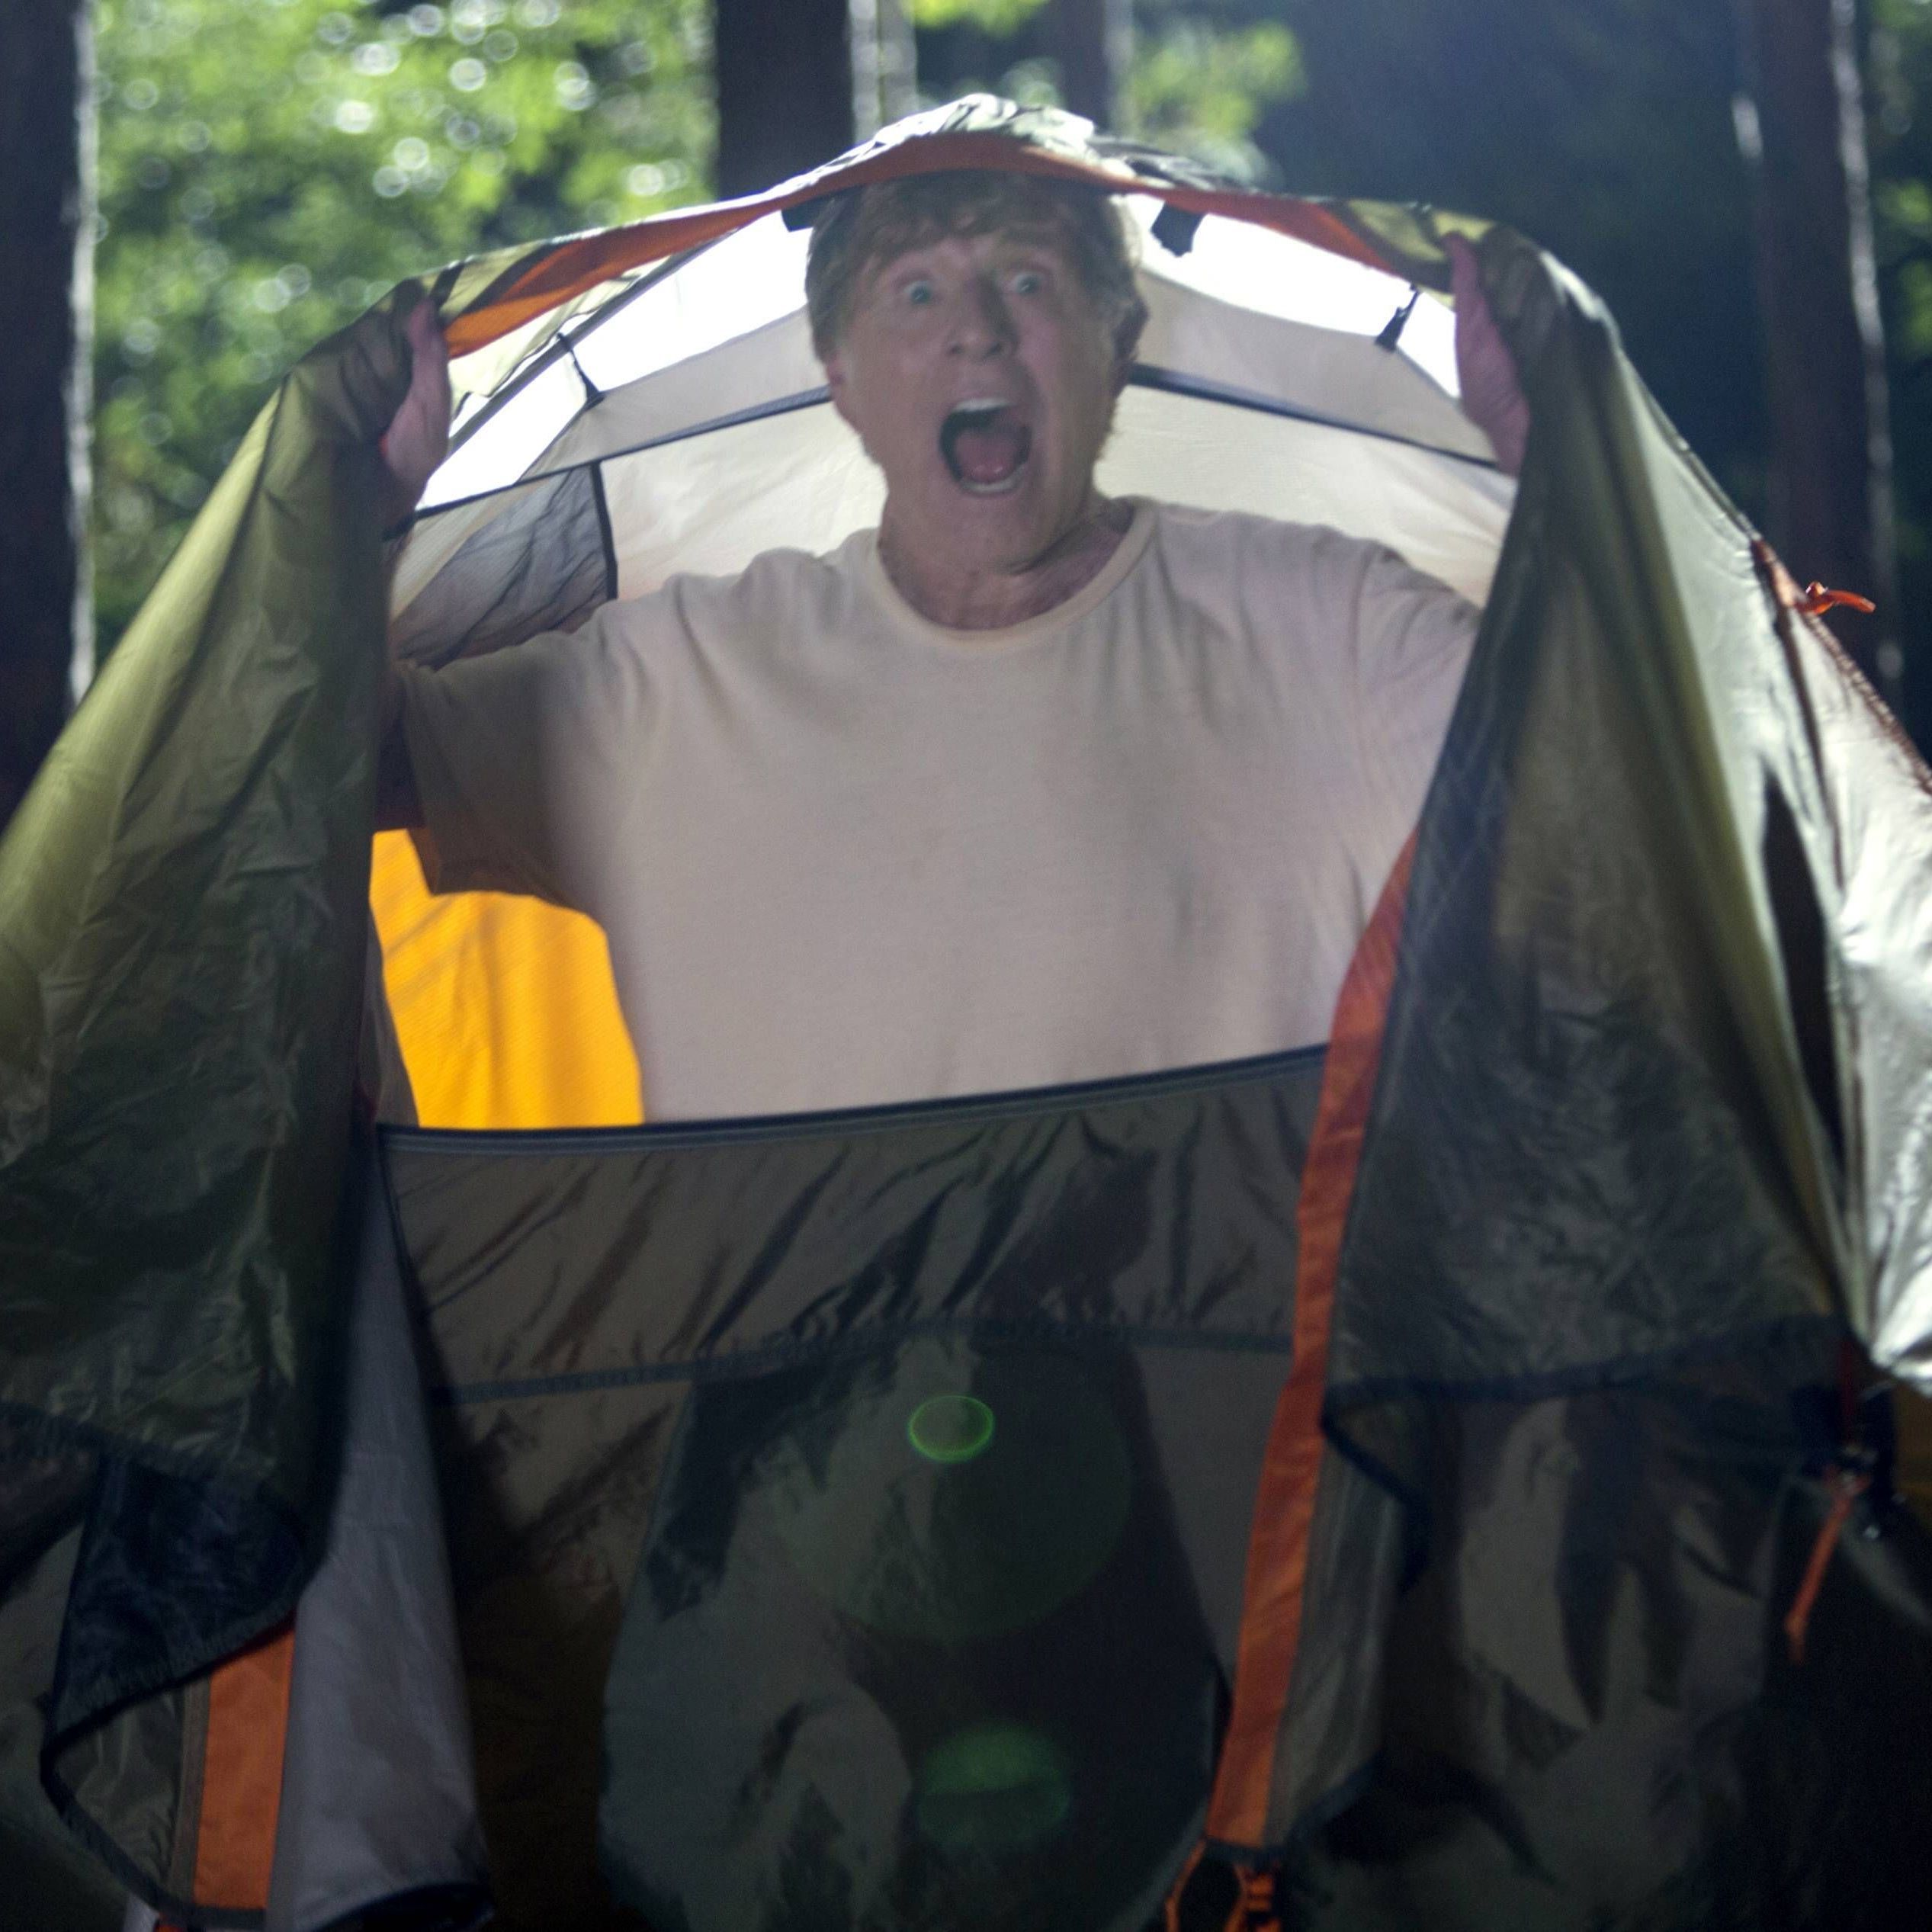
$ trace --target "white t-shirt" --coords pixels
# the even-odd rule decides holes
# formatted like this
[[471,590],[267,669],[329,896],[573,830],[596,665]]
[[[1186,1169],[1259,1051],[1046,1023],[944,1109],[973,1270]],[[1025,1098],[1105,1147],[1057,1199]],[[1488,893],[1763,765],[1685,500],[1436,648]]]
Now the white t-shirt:
[[1477,622],[1471,606],[1385,549],[1322,528],[1142,504],[1108,565],[1067,604],[1009,631],[955,633],[920,618],[889,583],[868,531],[824,557],[774,551],[732,579],[676,578],[646,597],[607,605],[582,629],[404,679],[404,723],[432,842],[434,886],[533,891],[601,923],[653,1119],[781,1112],[1050,1085],[1237,1057],[1324,1040],[1346,964],[1422,803]]

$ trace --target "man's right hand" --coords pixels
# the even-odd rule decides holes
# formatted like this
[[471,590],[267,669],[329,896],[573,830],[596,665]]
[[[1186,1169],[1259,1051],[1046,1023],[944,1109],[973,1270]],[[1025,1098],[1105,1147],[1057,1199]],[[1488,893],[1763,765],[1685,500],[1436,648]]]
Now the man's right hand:
[[405,325],[412,358],[410,388],[378,444],[384,473],[380,505],[383,528],[387,533],[405,522],[412,513],[432,476],[448,454],[451,408],[448,353],[434,304],[425,298],[410,312]]

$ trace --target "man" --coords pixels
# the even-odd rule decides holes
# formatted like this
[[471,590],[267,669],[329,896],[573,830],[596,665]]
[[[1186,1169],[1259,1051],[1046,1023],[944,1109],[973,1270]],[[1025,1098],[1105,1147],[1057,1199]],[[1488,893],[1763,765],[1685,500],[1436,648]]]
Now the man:
[[[607,606],[582,630],[394,682],[384,818],[424,827],[434,884],[528,891],[587,912],[604,926],[653,1118],[764,1114],[1054,1084],[1236,1057],[1321,1041],[1349,956],[1420,807],[1475,625],[1471,608],[1387,551],[1332,531],[1104,499],[1093,477],[1144,316],[1112,201],[1083,188],[987,171],[913,177],[844,197],[817,225],[807,278],[812,323],[834,403],[885,475],[881,522],[824,557],[772,552],[732,579],[676,579],[647,597]],[[1456,260],[1465,397],[1511,468],[1520,460],[1524,409],[1465,252]],[[444,446],[448,394],[434,323],[416,312],[417,379],[384,444],[396,511],[412,505]]]

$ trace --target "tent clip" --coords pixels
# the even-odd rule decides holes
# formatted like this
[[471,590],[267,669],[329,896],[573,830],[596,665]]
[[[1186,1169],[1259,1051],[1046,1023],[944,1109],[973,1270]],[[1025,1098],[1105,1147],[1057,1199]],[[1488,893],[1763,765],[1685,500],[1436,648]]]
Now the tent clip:
[[566,337],[563,344],[565,351],[578,375],[586,393],[586,408],[594,407],[604,400],[605,393],[589,377],[579,358],[573,341]]
[[814,197],[782,208],[780,218],[788,231],[796,233],[810,229],[815,226],[819,219],[840,197],[836,194],[826,194]]
[[1845,607],[1869,615],[1877,609],[1875,602],[1855,592],[1831,588],[1815,580],[1805,586],[1802,600],[1795,607],[1805,615],[1818,615],[1835,607]]
[[[1183,1932],[1183,1924],[1205,1924],[1205,1911],[1213,1911],[1212,1894],[1231,1879],[1235,1894],[1221,1927],[1221,1932],[1282,1932],[1276,1891],[1279,1874],[1272,1868],[1246,1865],[1206,1864],[1206,1841],[1197,1839],[1171,1889],[1164,1905],[1161,1923],[1165,1932]],[[1204,1886],[1195,1884],[1205,1869],[1210,1873],[1210,1882]]]
[[1273,1869],[1237,1867],[1240,1891],[1224,1932],[1282,1932],[1276,1899],[1276,1875]]
[[1815,579],[1801,589],[1763,538],[1754,538],[1751,547],[1754,563],[1776,602],[1783,609],[1800,615],[1817,616],[1840,605],[1869,615],[1878,608],[1873,601],[1853,592],[1836,589]]
[[1420,295],[1420,286],[1412,285],[1407,300],[1395,311],[1375,339],[1376,347],[1391,352],[1397,348],[1404,330],[1417,305]]
[[1151,226],[1151,233],[1168,253],[1176,257],[1183,256],[1191,251],[1203,217],[1200,213],[1181,208],[1171,202],[1163,202]]

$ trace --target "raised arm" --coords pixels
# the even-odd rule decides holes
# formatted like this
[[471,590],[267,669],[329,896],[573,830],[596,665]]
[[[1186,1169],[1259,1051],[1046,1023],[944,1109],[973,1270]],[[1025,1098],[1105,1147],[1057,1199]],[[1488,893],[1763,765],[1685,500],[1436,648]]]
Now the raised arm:
[[[434,305],[425,299],[411,312],[406,326],[412,358],[410,388],[380,442],[384,477],[381,512],[384,531],[396,528],[410,516],[448,450],[451,406],[448,351]],[[377,823],[384,830],[421,825],[423,814],[401,721],[401,685],[391,660],[387,668],[382,704],[377,795]]]
[[1462,404],[1465,413],[1489,438],[1500,467],[1511,476],[1520,474],[1531,419],[1513,359],[1497,328],[1483,292],[1480,271],[1474,249],[1462,236],[1448,238],[1455,308],[1455,346]]

